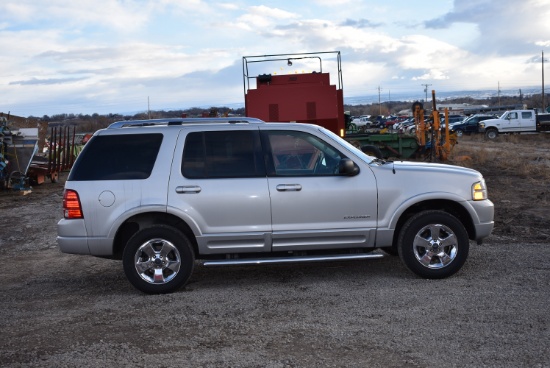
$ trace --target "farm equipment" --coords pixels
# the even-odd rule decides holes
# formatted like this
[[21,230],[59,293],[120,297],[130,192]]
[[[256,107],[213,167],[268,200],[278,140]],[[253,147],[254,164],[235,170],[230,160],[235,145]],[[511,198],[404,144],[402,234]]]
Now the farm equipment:
[[29,128],[16,130],[9,127],[9,119],[10,115],[4,116],[3,112],[0,117],[0,189],[11,189],[23,191],[30,190],[27,174],[32,158],[38,149],[38,128]]
[[47,141],[47,149],[45,154],[35,155],[30,165],[28,175],[35,184],[42,184],[48,177],[52,183],[56,183],[60,172],[70,169],[82,148],[80,144],[76,139],[76,126],[72,125],[55,124],[49,126],[49,138]]
[[[322,126],[337,134],[367,153],[382,158],[421,159],[435,161],[436,159],[445,160],[454,144],[448,132],[448,124],[444,135],[440,130],[439,116],[435,107],[433,116],[428,122],[424,122],[424,111],[422,105],[417,103],[412,106],[417,126],[416,134],[388,133],[383,130],[368,132],[358,132],[346,121],[343,109],[343,83],[340,51],[327,52],[249,56],[243,56],[243,71],[245,106],[245,116],[258,118],[266,121],[310,123]],[[267,63],[279,71],[272,73],[254,74],[257,63]],[[327,67],[333,71],[335,76],[332,85],[330,73],[326,71]],[[294,70],[285,71],[285,66]]]

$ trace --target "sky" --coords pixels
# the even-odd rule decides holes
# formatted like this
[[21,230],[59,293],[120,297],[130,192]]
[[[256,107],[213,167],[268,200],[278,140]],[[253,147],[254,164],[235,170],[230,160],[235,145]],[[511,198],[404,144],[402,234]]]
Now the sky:
[[[0,112],[39,117],[63,113],[86,114],[125,114],[154,110],[217,106],[240,107],[244,102],[243,73],[243,56],[250,56],[340,51],[344,97],[381,94],[385,100],[401,93],[416,93],[422,99],[426,83],[429,90],[441,91],[511,89],[542,86],[542,52],[550,59],[550,1],[546,0],[325,0],[273,1],[251,0],[217,1],[195,0],[1,0],[0,8]],[[289,67],[286,62],[256,63],[249,70],[249,75],[302,73],[316,68],[315,59],[303,59]],[[336,85],[335,60],[329,59],[321,65]]]

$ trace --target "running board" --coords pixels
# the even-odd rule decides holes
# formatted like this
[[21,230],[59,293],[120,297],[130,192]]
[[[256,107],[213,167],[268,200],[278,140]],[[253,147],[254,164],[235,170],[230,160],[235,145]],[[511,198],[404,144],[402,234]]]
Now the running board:
[[339,261],[383,258],[384,254],[344,254],[340,255],[309,256],[278,257],[270,258],[254,258],[234,259],[208,260],[203,262],[203,266],[218,266],[241,265],[250,265],[273,264],[292,263],[311,262]]

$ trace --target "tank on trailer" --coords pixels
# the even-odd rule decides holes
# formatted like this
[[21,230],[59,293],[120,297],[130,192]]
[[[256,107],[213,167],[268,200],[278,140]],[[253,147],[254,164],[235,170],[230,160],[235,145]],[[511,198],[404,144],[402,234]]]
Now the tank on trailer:
[[[294,122],[318,124],[341,136],[344,136],[345,124],[343,105],[343,93],[340,51],[327,52],[252,56],[243,56],[243,72],[246,116],[258,118],[265,121],[280,122]],[[286,74],[273,73],[251,75],[251,69],[255,69],[256,63],[271,63],[280,70],[280,64],[284,63],[289,69],[290,73]],[[337,79],[336,83],[331,85],[330,74],[323,70],[323,61],[322,57],[329,60],[332,67],[336,69]]]

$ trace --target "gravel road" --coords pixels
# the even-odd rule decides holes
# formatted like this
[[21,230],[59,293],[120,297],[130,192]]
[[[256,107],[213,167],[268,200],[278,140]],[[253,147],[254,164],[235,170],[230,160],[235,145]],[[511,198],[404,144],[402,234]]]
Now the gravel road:
[[188,287],[174,294],[150,296],[136,291],[125,279],[121,262],[60,253],[55,242],[57,220],[61,217],[62,183],[45,183],[26,196],[0,192],[0,210],[2,221],[0,232],[1,281],[0,322],[0,366],[9,367],[280,367],[550,367],[549,303],[550,299],[550,245],[546,242],[525,242],[511,234],[490,236],[482,247],[472,243],[469,260],[458,274],[446,280],[423,280],[408,272],[398,258],[388,256],[378,260],[311,264],[208,268],[198,265]]

